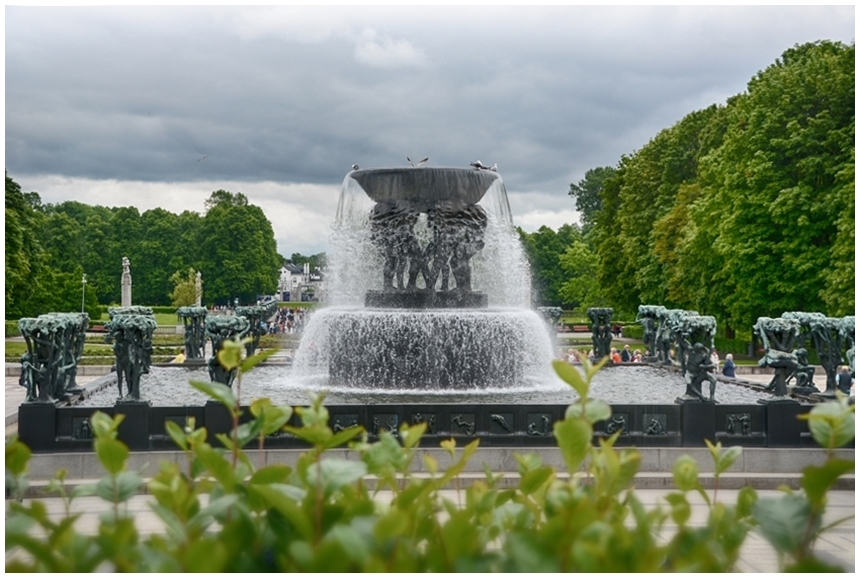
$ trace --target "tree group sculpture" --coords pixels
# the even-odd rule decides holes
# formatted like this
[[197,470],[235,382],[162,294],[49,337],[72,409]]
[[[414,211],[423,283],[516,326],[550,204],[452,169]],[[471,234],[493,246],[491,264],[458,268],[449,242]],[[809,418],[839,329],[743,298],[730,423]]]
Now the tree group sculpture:
[[183,323],[185,332],[184,336],[186,359],[193,360],[203,359],[204,355],[204,349],[206,337],[205,332],[205,320],[207,315],[207,311],[206,307],[192,306],[180,307],[177,310],[177,316]]
[[224,342],[229,339],[243,338],[249,330],[249,323],[245,317],[239,316],[218,315],[205,317],[205,328],[206,336],[211,340],[212,348],[212,355],[209,359],[207,364],[211,381],[218,382],[231,387],[236,375],[236,369],[227,371],[218,361],[218,353],[223,347]]
[[846,363],[850,369],[852,376],[855,374],[855,316],[845,316],[840,320],[839,327],[839,334],[842,345],[847,348],[845,356],[846,358]]
[[608,356],[610,353],[612,336],[611,327],[611,320],[613,312],[613,308],[588,308],[586,314],[592,322],[592,343],[595,357],[599,359]]
[[641,324],[643,328],[643,339],[645,350],[645,356],[649,362],[656,359],[657,353],[657,348],[656,344],[657,334],[658,315],[661,311],[665,311],[664,306],[644,305],[640,305],[638,308],[637,316],[635,321]]
[[774,369],[774,377],[766,389],[773,392],[773,397],[767,402],[795,402],[788,396],[787,383],[788,379],[799,366],[798,356],[795,348],[800,332],[800,324],[797,319],[789,318],[782,318],[774,319],[760,316],[753,328],[755,332],[762,340],[765,350],[765,356],[757,363],[761,367],[769,367]]
[[[715,367],[710,358],[710,354],[713,349],[716,330],[716,319],[711,316],[702,316],[694,314],[686,315],[674,309],[673,314],[669,316],[678,348],[678,360],[685,378],[686,390],[685,395],[675,401],[683,402],[696,401],[704,401],[715,402],[716,379],[714,375]],[[709,381],[709,397],[706,399],[701,389],[702,383]]]
[[819,391],[814,382],[814,367],[809,364],[807,345],[811,340],[814,344],[813,335],[815,331],[814,325],[827,318],[822,313],[796,312],[784,312],[780,318],[796,320],[798,325],[798,334],[794,352],[797,358],[798,366],[787,379],[788,384],[794,380],[793,392],[802,395],[810,395]]
[[268,301],[267,303],[251,306],[242,306],[236,307],[235,312],[236,316],[244,317],[248,323],[248,330],[247,332],[251,339],[246,345],[246,355],[249,357],[254,354],[259,344],[260,338],[264,332],[262,322],[266,321],[272,317],[277,310],[277,301]]
[[27,351],[22,357],[22,375],[19,383],[26,388],[26,402],[51,403],[56,400],[68,399],[72,394],[79,392],[76,382],[77,365],[82,355],[86,329],[89,325],[89,316],[85,313],[50,313],[36,318],[21,318],[18,323],[19,330],[27,345]]
[[[110,308],[108,312],[110,320],[106,325],[107,334],[106,339],[108,343],[112,342],[116,361],[117,383],[119,394],[118,402],[140,402],[140,381],[143,374],[149,373],[152,361],[153,343],[152,337],[157,325],[151,307],[131,306],[130,307]],[[123,381],[126,385],[126,392],[123,396]]]

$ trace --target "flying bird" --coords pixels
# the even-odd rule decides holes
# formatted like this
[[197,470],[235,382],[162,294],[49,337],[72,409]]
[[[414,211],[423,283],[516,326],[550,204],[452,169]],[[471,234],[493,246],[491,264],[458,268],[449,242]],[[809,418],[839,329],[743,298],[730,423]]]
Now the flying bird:
[[208,156],[209,155],[204,155],[204,156],[200,158],[195,162],[200,162],[205,160]]
[[357,164],[353,164],[352,166],[352,170],[354,171],[359,170],[359,165]]
[[413,162],[409,157],[407,157],[407,161],[409,161],[413,168],[414,167],[418,167],[426,163],[429,159],[429,157],[427,157],[417,162]]

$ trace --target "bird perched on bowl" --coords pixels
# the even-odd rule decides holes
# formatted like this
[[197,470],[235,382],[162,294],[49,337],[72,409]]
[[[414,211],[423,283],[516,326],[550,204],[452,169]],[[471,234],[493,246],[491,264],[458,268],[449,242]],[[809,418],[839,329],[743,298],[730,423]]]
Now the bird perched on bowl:
[[494,165],[488,169],[493,172],[498,172],[498,168],[497,163],[494,163]]
[[480,160],[470,163],[470,167],[471,166],[478,170],[482,170],[482,169],[486,170],[488,167],[484,166]]
[[352,166],[352,170],[355,171],[360,169],[358,168],[360,168],[358,164],[353,164]]

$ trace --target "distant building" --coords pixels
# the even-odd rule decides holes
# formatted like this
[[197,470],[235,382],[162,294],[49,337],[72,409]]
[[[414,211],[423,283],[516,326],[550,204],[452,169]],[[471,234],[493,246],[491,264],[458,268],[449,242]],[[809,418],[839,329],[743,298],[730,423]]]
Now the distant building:
[[324,271],[319,268],[312,271],[307,263],[302,266],[297,265],[287,261],[280,270],[278,296],[281,301],[319,301],[324,293]]

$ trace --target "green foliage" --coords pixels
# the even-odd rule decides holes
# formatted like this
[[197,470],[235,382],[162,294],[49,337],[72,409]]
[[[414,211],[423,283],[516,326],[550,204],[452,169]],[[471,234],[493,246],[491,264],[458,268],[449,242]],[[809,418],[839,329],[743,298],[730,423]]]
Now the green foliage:
[[[92,486],[83,486],[68,494],[63,488],[64,471],[51,483],[62,499],[68,515],[54,522],[40,500],[6,502],[6,572],[37,571],[93,572],[97,569],[142,572],[299,572],[731,572],[750,530],[763,534],[787,561],[782,570],[837,571],[812,555],[814,539],[827,529],[821,522],[828,490],[841,475],[854,470],[854,461],[833,458],[803,471],[802,491],[760,500],[752,487],[742,489],[733,505],[718,501],[719,481],[741,454],[741,448],[709,444],[715,480],[713,494],[703,490],[696,461],[682,456],[673,467],[676,489],[661,504],[646,508],[631,487],[641,460],[637,449],[614,449],[615,435],[593,446],[594,424],[611,416],[609,405],[589,397],[589,383],[600,366],[583,361],[583,372],[565,363],[553,364],[560,377],[574,388],[579,396],[553,430],[569,476],[561,476],[535,454],[516,454],[520,485],[502,490],[492,473],[462,489],[460,475],[478,448],[479,439],[459,449],[454,439],[440,443],[449,456],[447,468],[425,453],[422,474],[414,474],[418,444],[427,426],[403,424],[396,436],[383,431],[373,443],[359,426],[336,432],[331,429],[323,395],[312,397],[308,407],[295,409],[302,425],[287,425],[294,411],[262,399],[250,404],[251,420],[239,425],[239,401],[231,389],[219,384],[193,384],[224,405],[235,419],[232,434],[219,437],[225,449],[209,445],[206,429],[166,422],[166,431],[185,455],[185,466],[166,461],[147,486],[154,513],[165,523],[163,534],[143,535],[122,506],[139,490],[143,480],[127,468],[129,451],[116,437],[122,416],[92,415],[96,455],[108,474]],[[817,406],[808,417],[815,438],[831,449],[853,436],[853,410],[843,400]],[[255,464],[242,448],[255,440],[262,450],[265,437],[281,430],[302,438],[310,445],[293,466]],[[6,442],[6,489],[14,499],[26,491],[29,450],[13,437]],[[95,495],[110,504],[94,535],[82,535],[73,526],[79,515],[70,515],[72,501],[83,495]],[[237,341],[219,358],[228,368],[249,371],[262,357],[241,359],[242,343]],[[705,524],[691,525],[691,491],[705,500],[709,512]],[[346,459],[329,451],[346,443],[360,459]],[[459,490],[456,503],[440,491],[452,484]]]
[[[131,262],[135,302],[168,305],[175,285],[170,276],[177,271],[200,270],[207,285],[206,303],[223,303],[236,297],[245,303],[255,301],[258,294],[271,294],[275,291],[281,259],[277,256],[272,226],[259,208],[249,203],[244,195],[217,190],[206,202],[206,216],[188,210],[178,215],[159,208],[140,213],[136,208],[92,206],[73,201],[43,205],[35,193],[22,193],[19,186],[7,174],[6,229],[6,272],[7,286],[6,311],[9,318],[32,316],[51,311],[78,311],[81,305],[81,275],[87,274],[86,308],[92,318],[97,318],[97,303],[120,303],[121,261],[125,255]],[[209,282],[218,279],[220,284],[210,288]],[[224,259],[227,248],[234,254]]]
[[197,297],[196,280],[196,271],[192,268],[188,268],[184,275],[179,270],[171,275],[170,280],[174,287],[170,295],[172,306],[177,308],[179,307],[195,305]]
[[575,199],[577,211],[581,214],[582,231],[586,236],[593,226],[596,214],[600,211],[602,206],[601,193],[604,181],[614,175],[616,171],[613,167],[600,167],[586,171],[584,178],[576,184],[571,184],[568,194]]
[[532,270],[532,284],[534,289],[536,302],[547,305],[560,306],[563,301],[561,290],[567,279],[567,274],[559,266],[559,259],[575,241],[582,240],[582,236],[576,226],[565,224],[556,232],[544,225],[534,233],[526,233],[521,229],[517,228]]
[[20,331],[19,330],[17,321],[10,321],[6,320],[4,328],[5,328],[5,337],[16,337],[20,335]]
[[636,153],[621,158],[613,174],[601,179],[596,213],[588,217],[593,226],[587,238],[594,244],[599,292],[617,311],[634,311],[639,304],[651,303],[706,312],[738,328],[751,326],[759,316],[778,317],[783,311],[821,311],[835,318],[853,312],[855,270],[854,173],[854,46],[824,41],[796,46],[749,82],[747,91],[729,99],[727,103],[689,114],[672,127],[662,131]]
[[633,339],[642,340],[644,336],[644,329],[641,325],[637,324],[623,326],[622,331],[622,336]]

